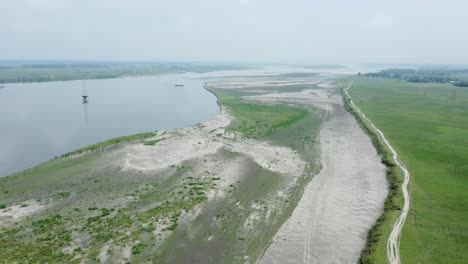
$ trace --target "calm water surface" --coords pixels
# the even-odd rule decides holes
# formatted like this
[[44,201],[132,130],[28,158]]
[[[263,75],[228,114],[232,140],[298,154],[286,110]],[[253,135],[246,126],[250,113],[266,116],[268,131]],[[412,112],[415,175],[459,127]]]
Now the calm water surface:
[[[74,81],[39,83],[3,84],[4,88],[0,88],[0,177],[11,174],[36,165],[64,153],[115,137],[150,131],[186,127],[213,118],[218,112],[216,98],[202,87],[204,79],[194,78],[197,74],[172,75],[96,80],[86,80],[86,87],[89,98],[89,104],[82,104],[82,81]],[[181,82],[185,87],[174,87]]]

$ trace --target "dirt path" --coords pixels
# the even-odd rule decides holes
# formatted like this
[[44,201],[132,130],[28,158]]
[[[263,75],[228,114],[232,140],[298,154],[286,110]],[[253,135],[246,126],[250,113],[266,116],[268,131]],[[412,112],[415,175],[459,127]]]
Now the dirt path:
[[[369,138],[361,129],[354,118],[344,108],[340,94],[328,84],[314,93],[307,93],[315,100],[304,100],[304,93],[298,93],[298,103],[304,104],[308,102],[312,105],[325,109],[329,109],[329,118],[321,129],[320,136],[321,157],[323,169],[306,187],[304,194],[298,205],[291,216],[280,229],[259,263],[356,263],[365,244],[368,231],[382,212],[384,203],[387,193],[387,186],[385,174],[385,167],[381,164],[380,159]],[[294,101],[295,94],[285,93],[285,99],[290,103]],[[270,95],[265,95],[264,99],[268,102]],[[325,92],[329,96],[316,96]],[[274,94],[275,99],[281,101],[278,95]]]
[[[364,120],[368,122],[371,126],[378,134],[380,139],[388,148],[391,151],[394,161],[397,165],[404,173],[404,181],[402,185],[402,189],[404,197],[404,203],[402,211],[399,217],[395,223],[392,230],[387,242],[387,250],[388,260],[390,264],[400,264],[399,241],[400,235],[408,213],[410,200],[407,188],[409,181],[410,177],[410,173],[406,167],[399,158],[398,154],[388,141],[384,135],[360,110],[354,103],[355,102],[351,101],[352,106]],[[348,91],[351,86],[350,84],[345,90],[346,96],[351,99],[348,93]]]

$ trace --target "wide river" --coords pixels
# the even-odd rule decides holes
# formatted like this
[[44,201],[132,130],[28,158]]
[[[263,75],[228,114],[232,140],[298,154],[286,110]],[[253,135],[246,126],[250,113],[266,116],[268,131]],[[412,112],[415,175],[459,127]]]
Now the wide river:
[[[168,75],[96,80],[87,80],[85,84],[89,100],[88,104],[82,104],[83,81],[72,81],[36,83],[1,84],[0,93],[0,178],[33,166],[57,156],[85,146],[115,137],[151,131],[186,127],[213,118],[219,111],[215,96],[203,89],[202,85],[204,80],[195,74],[174,74]],[[184,84],[184,87],[175,87],[174,84]]]

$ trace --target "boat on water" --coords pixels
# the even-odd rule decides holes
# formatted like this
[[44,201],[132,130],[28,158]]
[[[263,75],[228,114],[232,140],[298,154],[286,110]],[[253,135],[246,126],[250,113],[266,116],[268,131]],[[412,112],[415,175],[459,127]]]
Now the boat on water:
[[173,86],[178,87],[184,87],[184,85],[182,84],[176,84]]

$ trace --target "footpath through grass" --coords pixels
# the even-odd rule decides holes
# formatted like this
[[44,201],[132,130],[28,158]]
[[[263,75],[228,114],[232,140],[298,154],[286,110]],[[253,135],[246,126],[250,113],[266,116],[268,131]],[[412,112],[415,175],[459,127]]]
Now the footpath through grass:
[[[412,175],[410,189],[411,202],[410,209],[402,234],[400,246],[402,263],[461,263],[468,258],[468,103],[468,89],[455,87],[449,84],[427,84],[407,83],[400,80],[357,78],[350,90],[350,95],[355,103],[386,136],[399,154],[402,161],[406,164]],[[376,263],[386,263],[386,236],[384,241],[379,241],[379,246],[372,257]],[[386,234],[393,223],[387,220],[384,229]]]

